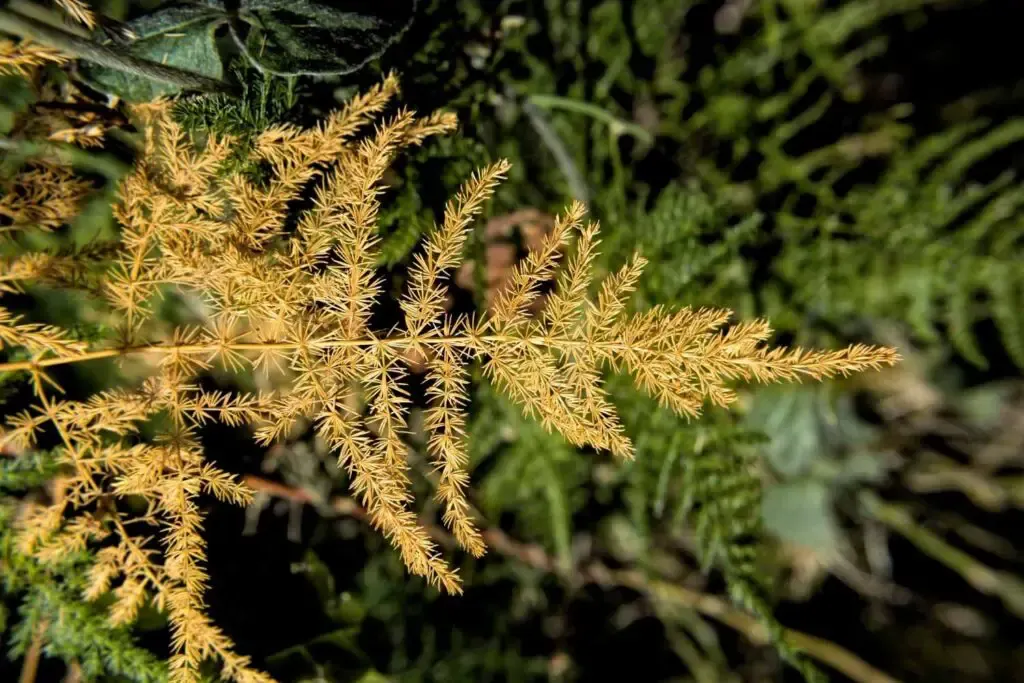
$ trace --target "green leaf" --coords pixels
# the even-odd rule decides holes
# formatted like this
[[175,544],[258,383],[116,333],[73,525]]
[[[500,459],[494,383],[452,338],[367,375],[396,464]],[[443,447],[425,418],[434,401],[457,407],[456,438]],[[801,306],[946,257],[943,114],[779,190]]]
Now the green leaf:
[[806,471],[816,459],[822,455],[822,437],[820,431],[820,419],[817,393],[815,389],[791,388],[781,389],[770,386],[753,394],[753,405],[746,419],[749,426],[772,436],[771,442],[764,447],[763,452],[773,469],[785,476],[795,476]]
[[998,428],[1003,418],[1005,408],[1012,401],[1013,385],[1012,381],[995,381],[957,392],[953,399],[958,409],[962,414],[967,424],[976,429],[987,430]]
[[752,406],[744,421],[748,426],[771,436],[771,440],[762,448],[762,452],[774,471],[787,479],[805,475],[831,458],[844,455],[873,443],[876,437],[875,430],[858,416],[850,394],[837,394],[835,387],[822,386],[761,387],[752,395]]
[[866,484],[880,484],[884,481],[888,473],[894,466],[891,454],[883,452],[865,451],[856,453],[841,461],[841,465],[835,477],[835,482],[839,484],[859,485]]
[[[138,39],[130,45],[130,52],[135,56],[217,79],[223,77],[223,67],[214,39],[214,30],[227,19],[225,13],[215,8],[186,5],[165,8],[127,23]],[[129,73],[95,65],[87,65],[85,73],[95,86],[102,90],[114,93],[130,101],[149,101],[159,96],[172,94],[180,91],[180,86],[156,81]]]
[[838,547],[840,533],[832,512],[830,491],[824,482],[806,479],[789,482],[767,488],[764,492],[762,502],[762,512],[765,528],[785,540],[819,551],[828,552]]
[[232,35],[247,57],[261,70],[278,75],[337,75],[351,73],[382,54],[401,34],[412,20],[417,0],[345,0],[333,3],[314,0],[242,0],[238,14],[239,21],[232,22]]

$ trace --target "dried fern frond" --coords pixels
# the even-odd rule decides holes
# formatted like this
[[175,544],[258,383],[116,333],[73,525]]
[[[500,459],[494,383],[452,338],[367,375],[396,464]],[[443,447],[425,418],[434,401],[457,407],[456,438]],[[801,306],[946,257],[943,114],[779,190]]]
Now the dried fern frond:
[[75,21],[82,24],[87,28],[92,29],[96,27],[96,16],[94,12],[84,0],[56,0],[56,4]]
[[16,42],[5,38],[0,38],[0,75],[12,75],[27,76],[39,67],[49,63],[56,64],[63,64],[70,61],[69,57],[52,48],[27,41],[20,41]]
[[79,177],[69,168],[48,163],[37,162],[16,174],[8,181],[0,184],[0,218],[4,219],[0,226],[0,232],[11,232],[28,228],[50,231],[67,222],[76,215],[84,199],[93,188],[89,182]]
[[[206,573],[199,495],[245,505],[251,496],[244,486],[205,460],[197,428],[207,421],[254,425],[261,445],[287,437],[298,423],[310,423],[336,453],[371,521],[399,551],[408,569],[448,592],[460,592],[460,580],[416,517],[406,460],[408,358],[426,359],[428,450],[440,476],[437,495],[446,525],[464,548],[476,556],[486,550],[469,512],[465,423],[469,362],[481,358],[486,377],[548,429],[560,431],[572,444],[587,444],[629,459],[634,450],[601,383],[606,368],[631,373],[640,387],[683,416],[696,416],[706,400],[725,407],[736,398],[729,386],[735,380],[786,381],[846,374],[898,361],[893,349],[862,346],[823,352],[765,347],[771,329],[762,320],[725,327],[730,312],[721,309],[627,311],[627,301],[645,266],[639,255],[590,295],[599,231],[579,202],[570,205],[538,247],[515,269],[488,312],[475,319],[445,313],[446,282],[458,264],[473,222],[509,168],[503,160],[486,167],[465,183],[415,259],[401,304],[403,329],[374,329],[371,315],[384,290],[377,269],[377,224],[386,169],[400,150],[455,127],[455,118],[443,112],[421,119],[401,109],[357,139],[358,130],[375,119],[398,90],[391,77],[311,130],[280,125],[256,139],[253,155],[271,171],[265,183],[224,167],[231,140],[213,138],[197,150],[161,103],[138,111],[148,125],[145,152],[135,173],[123,182],[116,215],[123,228],[121,251],[102,286],[109,305],[122,319],[120,343],[80,349],[50,330],[0,318],[5,344],[29,348],[31,359],[0,364],[0,370],[30,372],[41,403],[36,412],[10,418],[4,440],[26,444],[44,423],[56,425],[72,475],[57,508],[35,516],[24,532],[40,547],[72,529],[58,523],[67,508],[105,510],[88,533],[111,535],[87,594],[97,597],[120,575],[112,618],[129,621],[146,593],[169,614],[173,640],[172,679],[195,681],[203,659],[220,659],[224,675],[240,683],[265,680],[203,613]],[[84,403],[56,401],[47,394],[47,369],[58,365],[121,356],[143,356],[156,362],[153,375],[140,389],[106,392]],[[289,380],[269,394],[232,396],[204,390],[195,379],[213,364],[239,369],[282,367]],[[151,302],[167,285],[192,290],[206,301],[209,313],[200,325],[163,335],[154,323]],[[144,520],[161,528],[159,540],[131,533],[108,500],[130,494],[150,501]],[[164,415],[169,428],[155,440],[113,445],[155,413]],[[292,220],[292,203],[313,186],[313,205]],[[540,315],[531,314],[548,280],[557,284]],[[558,263],[573,243],[575,248],[561,272]]]
[[[0,180],[0,240],[27,230],[52,231],[73,221],[88,197],[100,188],[95,179],[82,176],[81,170],[93,170],[112,179],[123,171],[118,162],[111,163],[80,151],[102,145],[110,129],[125,122],[124,117],[105,104],[98,104],[72,83],[43,77],[36,88],[39,100],[14,119],[4,147],[11,152],[7,161],[8,169]],[[0,40],[0,73],[4,62],[4,41]]]

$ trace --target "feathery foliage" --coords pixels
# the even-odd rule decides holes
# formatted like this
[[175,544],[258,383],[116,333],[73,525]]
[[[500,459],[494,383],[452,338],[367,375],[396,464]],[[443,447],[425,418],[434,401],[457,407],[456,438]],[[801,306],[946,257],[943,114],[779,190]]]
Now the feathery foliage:
[[[464,183],[414,259],[401,299],[402,329],[375,330],[373,314],[384,289],[376,272],[379,218],[384,175],[397,152],[456,126],[453,115],[439,112],[420,119],[401,109],[358,138],[360,128],[377,118],[399,87],[391,76],[312,129],[278,125],[255,137],[251,154],[270,171],[262,181],[223,165],[232,152],[231,139],[215,135],[197,150],[161,101],[136,109],[145,131],[144,151],[134,173],[122,182],[115,214],[122,228],[121,247],[101,286],[116,323],[117,339],[107,343],[84,343],[55,326],[23,320],[4,311],[0,329],[5,348],[24,348],[29,358],[0,364],[0,371],[28,373],[39,406],[8,418],[1,443],[18,451],[31,450],[46,430],[60,445],[60,460],[70,473],[52,504],[31,506],[20,518],[19,548],[46,564],[70,549],[98,548],[84,595],[95,600],[113,587],[112,623],[129,624],[147,599],[168,613],[172,637],[171,680],[196,681],[205,659],[220,660],[222,676],[242,683],[266,681],[203,611],[207,583],[200,495],[245,506],[251,491],[204,458],[198,430],[208,421],[254,426],[257,442],[270,445],[309,423],[333,450],[372,522],[398,550],[408,570],[449,592],[460,592],[460,581],[412,510],[405,441],[411,360],[426,365],[428,452],[435,466],[444,523],[464,550],[479,557],[486,549],[469,511],[465,429],[469,360],[481,358],[483,375],[530,417],[576,446],[592,446],[628,460],[635,451],[600,380],[604,367],[631,375],[638,387],[680,416],[695,417],[706,402],[725,407],[736,398],[729,385],[735,380],[786,381],[842,375],[897,362],[895,350],[858,345],[832,352],[765,347],[771,328],[762,320],[728,326],[729,310],[656,307],[630,314],[627,304],[646,262],[637,255],[590,294],[599,231],[579,202],[570,205],[538,248],[520,262],[486,314],[473,319],[446,314],[446,278],[460,260],[472,223],[509,169],[505,160],[487,166]],[[145,363],[149,376],[139,387],[108,390],[81,401],[59,400],[56,367],[116,357]],[[202,303],[199,321],[167,331],[153,321],[154,300],[169,286],[194,293]],[[211,392],[197,381],[212,366],[265,371],[271,389],[259,394]],[[143,514],[127,518],[115,502],[129,496],[148,501]],[[556,285],[537,316],[528,311],[551,280]],[[296,214],[292,205],[314,187],[312,205]],[[571,243],[575,249],[559,272],[558,260]],[[159,429],[142,439],[146,422]]]
[[[0,38],[0,76],[13,74],[27,76],[43,65],[50,64],[62,65],[71,61],[70,57],[59,50],[27,40],[14,41],[6,38]],[[72,22],[80,24],[89,29],[95,28],[97,24],[95,12],[82,0],[56,0],[56,4],[68,17]]]
[[[735,220],[730,217],[730,210],[723,200],[713,200],[706,191],[695,185],[673,184],[663,189],[649,209],[645,207],[646,197],[639,198],[631,209],[609,222],[616,227],[609,232],[607,253],[614,258],[629,253],[629,246],[643,254],[651,263],[638,287],[635,304],[640,308],[674,302],[720,301],[750,316],[756,308],[753,298],[753,273],[755,265],[743,250],[757,243],[764,216],[758,211]],[[612,266],[618,265],[609,258]]]

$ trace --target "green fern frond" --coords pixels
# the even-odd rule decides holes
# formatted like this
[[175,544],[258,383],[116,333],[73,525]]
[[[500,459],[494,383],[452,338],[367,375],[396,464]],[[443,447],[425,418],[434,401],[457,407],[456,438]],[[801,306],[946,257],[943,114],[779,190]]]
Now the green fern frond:
[[236,65],[232,70],[234,80],[240,84],[241,90],[238,96],[219,94],[204,94],[177,99],[174,104],[173,116],[186,130],[245,139],[266,128],[282,123],[288,119],[298,101],[295,78],[278,78]]
[[586,502],[584,485],[589,471],[586,460],[559,435],[549,433],[532,420],[524,419],[520,410],[484,384],[474,393],[474,413],[469,428],[473,469],[486,472],[478,487],[484,513],[491,519],[499,519],[503,514],[514,513],[523,532],[540,532],[540,536],[553,551],[561,568],[572,567],[571,542],[574,527],[572,517]]
[[9,492],[23,491],[41,486],[52,479],[60,470],[59,451],[45,451],[39,450],[24,454],[16,458],[0,456],[0,491]]
[[1009,144],[1024,143],[1024,119],[983,130],[971,125],[929,138],[912,148],[906,157],[897,157],[876,185],[861,186],[811,218],[794,220],[785,225],[782,237],[786,245],[775,264],[776,272],[793,291],[786,305],[796,305],[839,326],[858,317],[906,321],[921,340],[932,344],[946,338],[968,359],[982,367],[986,362],[974,338],[974,325],[989,315],[999,327],[1004,346],[1018,364],[1023,360],[1019,305],[1024,278],[1015,257],[1024,242],[1024,225],[1020,210],[1024,205],[1024,185],[1005,173],[985,184],[962,185],[963,174]]
[[706,572],[714,567],[723,574],[731,600],[756,616],[766,628],[779,653],[810,681],[824,680],[821,673],[785,641],[783,628],[773,613],[765,582],[764,535],[761,511],[762,484],[760,455],[756,446],[768,440],[763,434],[743,428],[728,417],[706,417],[700,424],[690,425],[639,396],[626,384],[615,382],[615,393],[625,425],[636,435],[637,458],[626,471],[626,499],[631,509],[635,528],[644,531],[654,525],[644,520],[665,517],[671,529],[689,528],[695,530],[697,551]]
[[763,535],[761,508],[762,488],[758,455],[751,445],[764,440],[761,434],[737,430],[718,440],[705,440],[694,453],[683,459],[683,487],[686,499],[680,511],[691,510],[690,519],[697,536],[697,545],[706,567],[714,564],[720,568],[726,580],[729,595],[733,601],[756,616],[766,628],[780,655],[798,670],[809,681],[825,681],[824,675],[787,642],[783,627],[774,614],[763,578],[765,574],[761,558]]
[[742,251],[758,242],[763,216],[756,212],[739,220],[730,219],[730,211],[721,199],[717,200],[695,185],[672,184],[661,191],[650,209],[645,208],[646,201],[642,196],[627,215],[611,218],[606,253],[612,257],[611,267],[619,267],[622,255],[636,249],[651,263],[638,287],[636,305],[641,308],[658,304],[681,303],[699,304],[705,301],[722,301],[746,315],[752,314],[751,287],[752,267]]

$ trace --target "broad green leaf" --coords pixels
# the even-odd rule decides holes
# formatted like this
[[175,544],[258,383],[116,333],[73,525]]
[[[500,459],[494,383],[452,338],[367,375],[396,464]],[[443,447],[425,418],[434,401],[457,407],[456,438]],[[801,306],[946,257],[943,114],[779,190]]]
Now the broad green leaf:
[[242,50],[260,70],[279,75],[326,75],[351,73],[382,54],[401,34],[412,20],[417,0],[344,0],[337,2],[310,0],[242,0],[236,21],[232,22],[232,34]]
[[[162,9],[129,22],[128,26],[138,38],[130,45],[130,50],[135,56],[217,79],[223,76],[223,66],[215,44],[214,30],[227,19],[225,13],[214,8],[187,5]],[[87,77],[100,89],[114,93],[130,101],[149,101],[159,96],[177,93],[181,87],[105,67],[90,64],[85,70]]]
[[838,547],[840,532],[831,508],[831,496],[826,483],[809,479],[789,482],[769,487],[764,492],[762,502],[762,514],[765,528],[784,540],[821,552],[830,552]]
[[35,98],[31,85],[27,79],[12,75],[0,76],[0,134],[8,135],[14,127],[18,116],[25,113]]
[[838,471],[835,476],[835,482],[839,484],[859,485],[868,484],[879,484],[883,482],[888,473],[894,466],[893,458],[891,453],[871,451],[857,452],[842,460]]
[[851,395],[836,395],[835,389],[827,386],[797,386],[793,387],[761,387],[753,394],[751,409],[745,421],[748,426],[771,436],[771,441],[762,448],[762,452],[773,469],[784,477],[790,478],[806,474],[818,464],[830,458],[841,456],[872,442],[876,436],[874,430],[858,416]]

